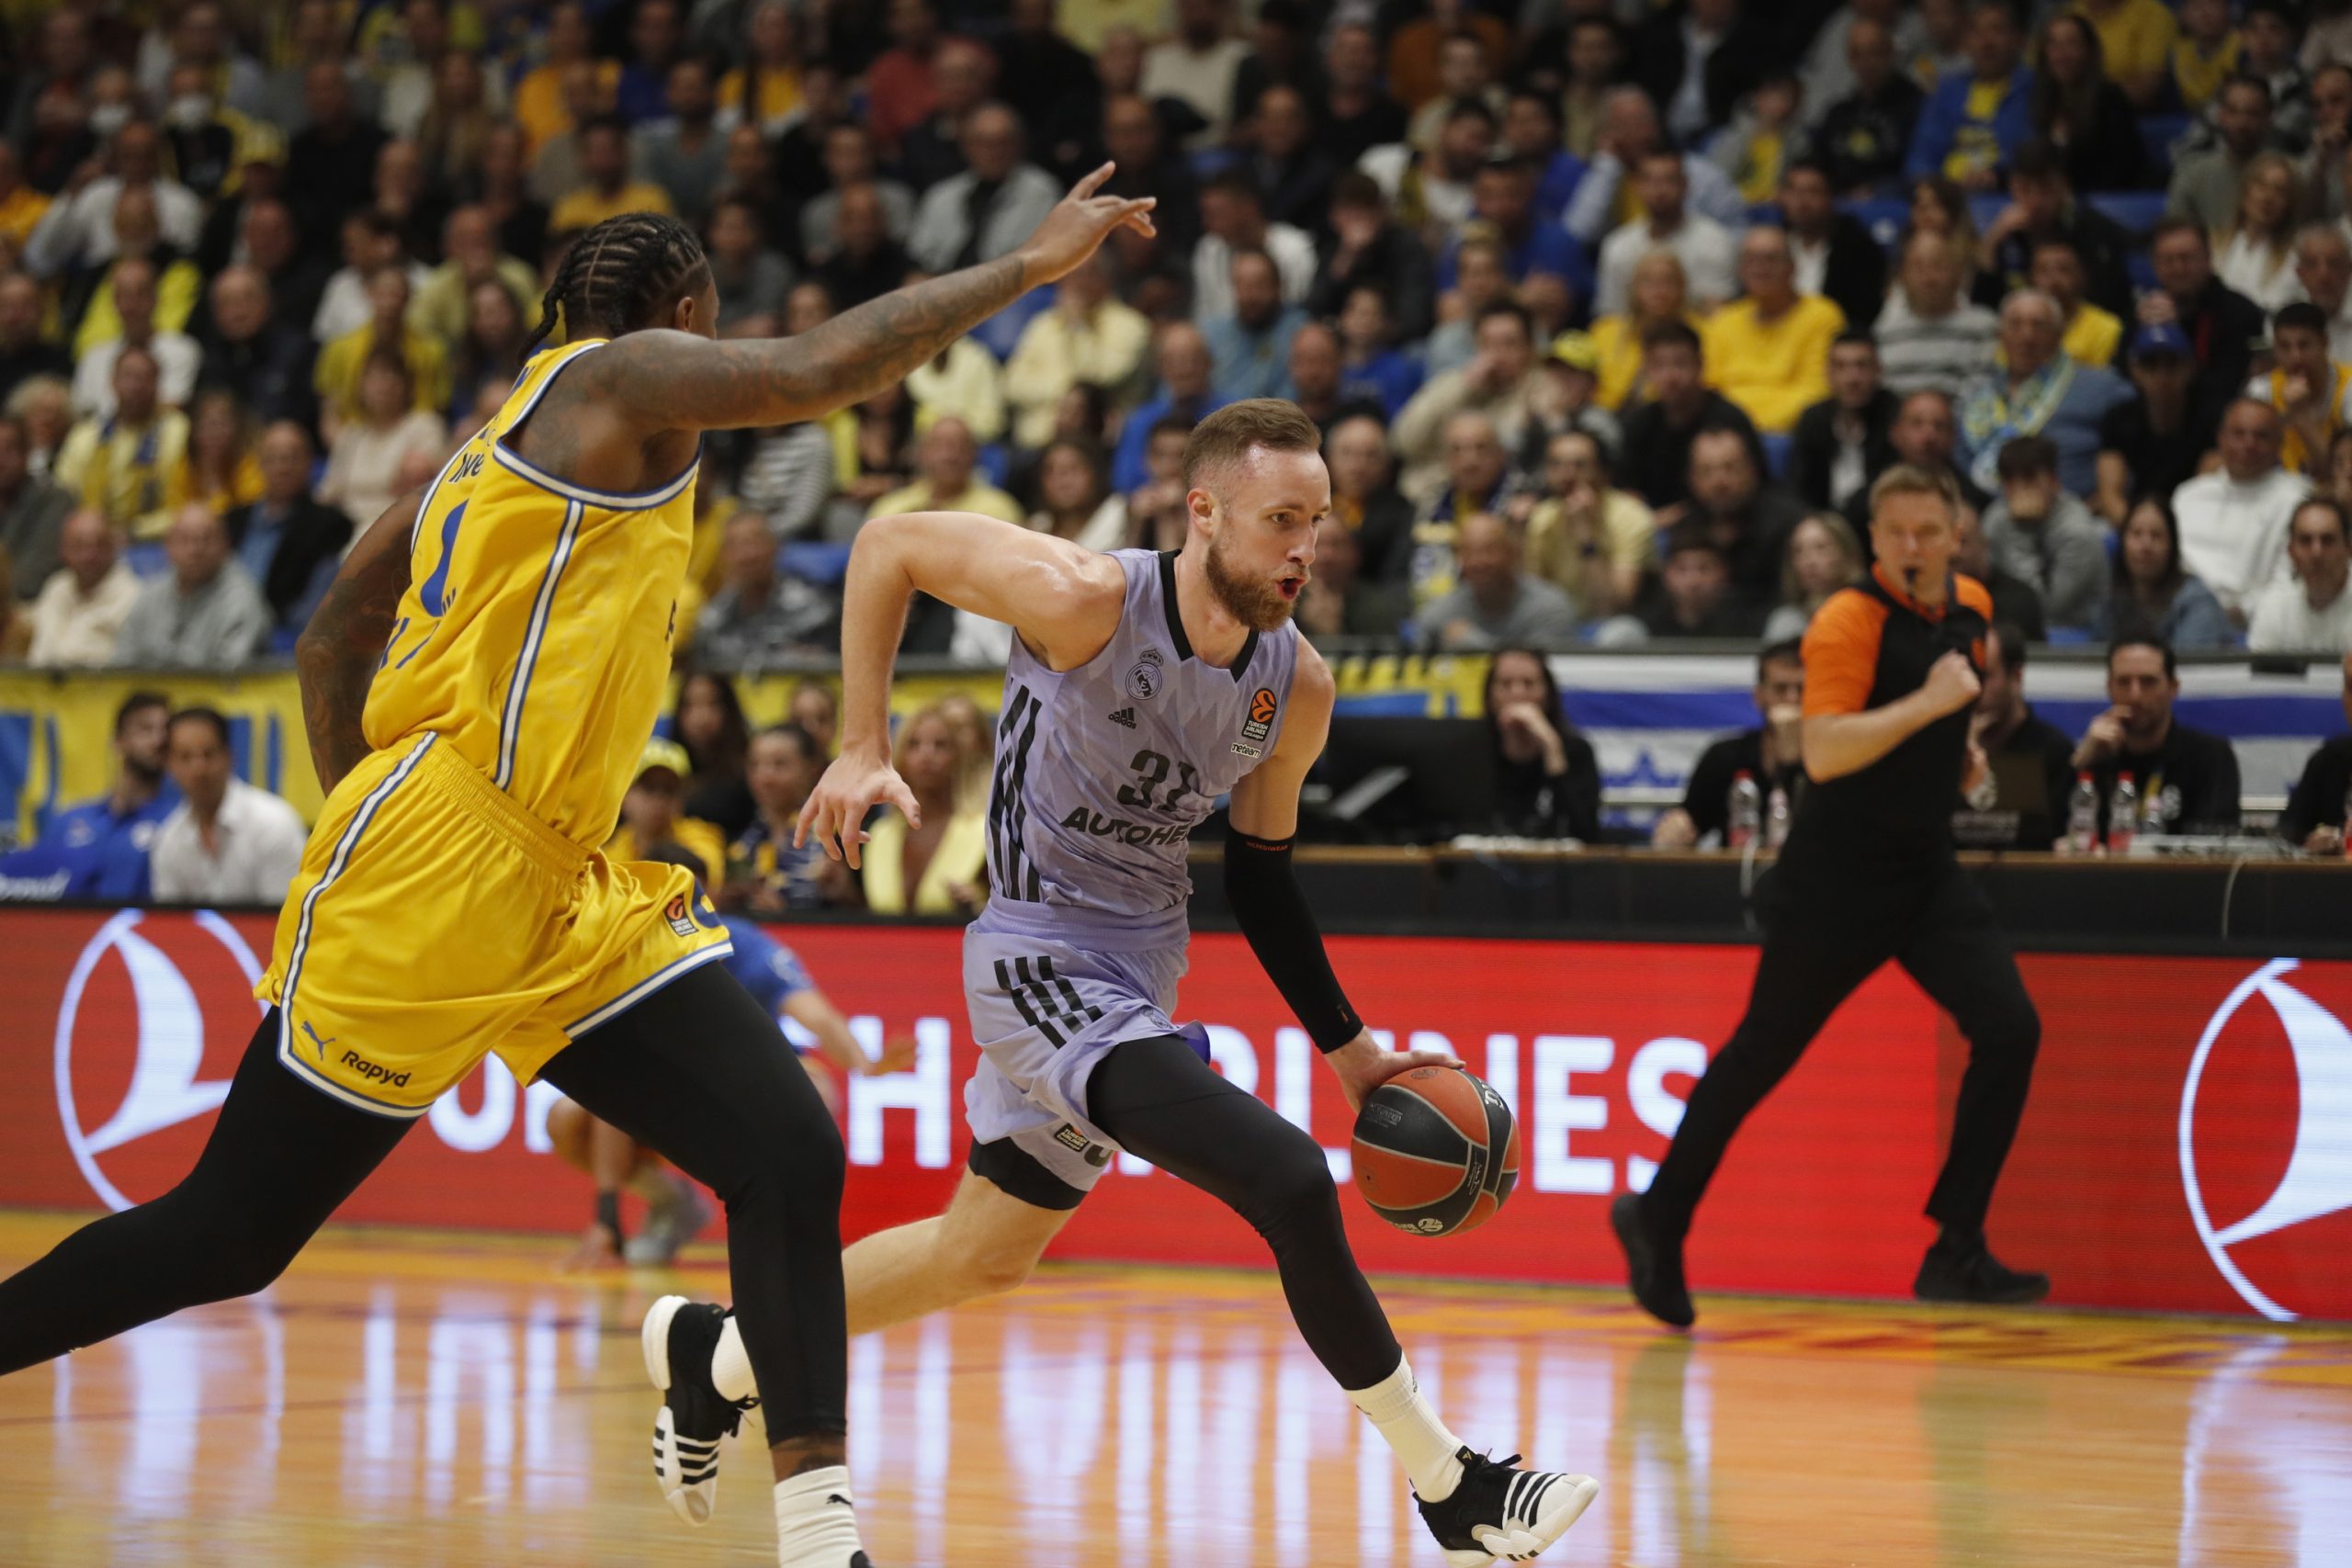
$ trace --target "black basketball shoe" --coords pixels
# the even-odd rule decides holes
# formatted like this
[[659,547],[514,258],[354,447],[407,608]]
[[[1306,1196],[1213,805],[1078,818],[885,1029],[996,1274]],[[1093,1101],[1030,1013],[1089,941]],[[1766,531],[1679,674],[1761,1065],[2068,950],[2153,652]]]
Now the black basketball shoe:
[[1599,1484],[1591,1476],[1519,1471],[1520,1455],[1497,1462],[1464,1447],[1456,1452],[1464,1472],[1453,1492],[1437,1503],[1416,1499],[1422,1517],[1437,1540],[1450,1568],[1487,1568],[1497,1561],[1521,1562],[1532,1560],[1563,1535],[1598,1495]]
[[728,1314],[721,1307],[674,1295],[661,1297],[647,1313],[640,1333],[648,1377],[665,1395],[653,1437],[654,1470],[666,1501],[683,1520],[695,1527],[707,1523],[714,1511],[720,1439],[738,1431],[743,1412],[756,1405],[756,1398],[733,1403],[719,1395],[711,1380],[712,1360]]
[[1995,1258],[1981,1235],[1971,1236],[1942,1235],[1927,1252],[1914,1282],[1915,1297],[1925,1302],[1985,1304],[2030,1304],[2045,1299],[2052,1284],[2047,1274],[2011,1269]]
[[1679,1243],[1660,1241],[1646,1225],[1639,1195],[1625,1193],[1611,1202],[1610,1221],[1627,1259],[1629,1284],[1637,1304],[1668,1325],[1687,1329],[1695,1321],[1695,1313],[1684,1279]]

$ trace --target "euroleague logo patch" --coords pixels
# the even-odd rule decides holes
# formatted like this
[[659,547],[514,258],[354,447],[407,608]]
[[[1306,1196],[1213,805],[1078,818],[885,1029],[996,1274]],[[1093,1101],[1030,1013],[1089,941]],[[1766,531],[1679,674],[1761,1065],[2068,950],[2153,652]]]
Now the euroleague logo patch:
[[665,908],[665,916],[673,932],[682,937],[693,937],[698,929],[686,898],[682,895],[673,895]]
[[1247,716],[1241,729],[1242,739],[1235,743],[1231,749],[1236,754],[1253,759],[1261,757],[1278,708],[1278,700],[1271,688],[1261,686],[1251,696]]
[[2187,1074],[2178,1119],[2178,1162],[2190,1217],[2214,1267],[2245,1303],[2275,1321],[2352,1314],[2352,1294],[2343,1262],[2352,1228],[2352,1034],[2343,1019],[2352,998],[2314,971],[2292,986],[2283,977],[2299,967],[2298,960],[2279,958],[2246,976],[2225,998],[2205,1026]]

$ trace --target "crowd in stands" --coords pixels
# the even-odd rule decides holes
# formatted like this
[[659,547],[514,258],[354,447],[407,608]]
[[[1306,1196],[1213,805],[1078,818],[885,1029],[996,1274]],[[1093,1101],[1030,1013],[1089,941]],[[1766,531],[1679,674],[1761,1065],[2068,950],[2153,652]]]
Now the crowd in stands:
[[[676,213],[705,238],[729,335],[790,336],[910,281],[1005,254],[1080,173],[1114,160],[1111,192],[1155,197],[1157,236],[1118,232],[1096,264],[1026,298],[890,389],[820,422],[712,437],[678,642],[697,670],[736,671],[834,650],[846,550],[865,518],[912,507],[973,510],[1104,548],[1182,542],[1183,435],[1204,412],[1246,396],[1292,397],[1324,427],[1336,506],[1299,618],[1308,635],[1456,651],[1786,639],[1871,563],[1868,485],[1897,460],[1949,471],[1963,497],[1962,555],[2024,640],[2339,657],[2352,650],[2352,6],[2344,0],[65,0],[0,7],[0,650],[40,666],[230,669],[286,654],[354,536],[481,427],[511,388],[557,260],[584,227],[632,209]],[[1005,630],[925,603],[910,621],[909,650],[1001,660]],[[1557,724],[1515,721],[1502,736],[1517,766],[1574,752]],[[923,883],[933,903],[970,885],[953,866]]]
[[[2343,653],[2352,642],[2342,547],[2298,543],[2297,503],[2352,494],[2352,28],[2338,0],[2081,0],[2025,10],[1993,0],[1563,0],[1487,8],[1465,1],[899,0],[305,0],[283,7],[218,0],[12,7],[0,52],[0,538],[8,577],[0,651],[44,664],[237,664],[285,653],[355,533],[441,464],[505,396],[555,259],[584,226],[634,208],[677,213],[705,237],[729,334],[790,335],[912,279],[1005,253],[1080,172],[1114,159],[1114,191],[1156,197],[1158,237],[1122,232],[1096,265],[1025,299],[885,393],[822,422],[714,438],[701,471],[690,643],[703,664],[739,669],[832,648],[846,546],[876,511],[955,505],[1110,547],[1181,539],[1180,434],[1228,400],[1290,396],[1326,428],[1347,545],[1302,613],[1310,634],[1459,649],[1795,634],[1827,592],[1869,568],[1868,482],[1900,457],[1957,477],[2017,623],[2035,640],[2091,642],[2146,629],[2181,649]],[[1002,638],[933,605],[910,627],[911,649],[986,659]]]

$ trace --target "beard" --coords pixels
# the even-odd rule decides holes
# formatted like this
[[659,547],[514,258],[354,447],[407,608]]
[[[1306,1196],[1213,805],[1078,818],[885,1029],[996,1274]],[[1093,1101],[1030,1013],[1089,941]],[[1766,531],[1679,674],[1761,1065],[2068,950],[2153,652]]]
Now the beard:
[[1204,579],[1215,599],[1229,614],[1253,631],[1264,633],[1277,629],[1290,618],[1295,603],[1286,598],[1270,582],[1250,581],[1235,573],[1224,558],[1221,538],[1213,539],[1204,558]]

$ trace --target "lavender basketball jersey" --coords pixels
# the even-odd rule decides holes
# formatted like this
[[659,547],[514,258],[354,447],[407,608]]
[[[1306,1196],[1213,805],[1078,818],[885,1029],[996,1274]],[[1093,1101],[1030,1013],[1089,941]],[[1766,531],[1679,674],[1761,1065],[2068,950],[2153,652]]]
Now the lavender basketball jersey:
[[1081,941],[1087,911],[1127,919],[1183,910],[1191,887],[1185,855],[1188,837],[1234,784],[1272,750],[1279,735],[1297,660],[1299,633],[1293,624],[1249,639],[1228,670],[1195,659],[1175,608],[1174,555],[1126,549],[1113,553],[1126,575],[1126,593],[1119,628],[1095,658],[1070,671],[1052,671],[1015,638],[1001,715],[988,828],[994,898],[1071,912]]
[[1083,1193],[1099,1179],[1115,1147],[1088,1112],[1086,1085],[1099,1060],[1124,1041],[1185,1032],[1170,1016],[1187,959],[1188,837],[1234,784],[1274,749],[1299,655],[1295,626],[1251,637],[1227,670],[1195,659],[1175,608],[1174,557],[1133,550],[1114,552],[1127,579],[1121,624],[1108,645],[1082,667],[1056,673],[1014,640],[1000,720],[989,826],[991,901],[965,931],[964,972],[972,1031],[984,1059],[966,1087],[967,1115],[978,1145],[1010,1140],[1069,1188]]

